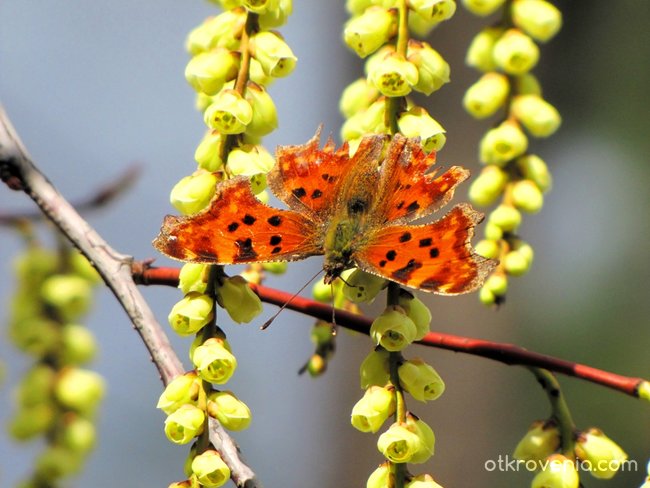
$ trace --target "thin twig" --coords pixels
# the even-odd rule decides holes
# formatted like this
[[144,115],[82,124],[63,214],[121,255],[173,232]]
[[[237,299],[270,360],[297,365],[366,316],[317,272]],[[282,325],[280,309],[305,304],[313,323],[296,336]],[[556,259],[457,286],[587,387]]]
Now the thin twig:
[[[172,348],[162,328],[156,320],[153,313],[141,294],[132,277],[132,257],[118,253],[96,232],[58,192],[40,171],[36,168],[2,107],[0,105],[0,177],[11,189],[24,191],[39,207],[44,214],[84,255],[92,263],[125,311],[144,342],[165,385],[184,372],[182,365]],[[238,487],[252,488],[261,486],[253,472],[241,458],[238,446],[216,420],[210,420],[210,440],[231,470],[231,477]]]
[[[427,346],[484,357],[507,364],[541,368],[605,386],[637,398],[639,386],[647,380],[640,378],[624,376],[578,363],[527,350],[517,345],[430,331],[419,343]],[[251,288],[259,295],[262,301],[280,306],[287,304],[286,308],[326,321],[332,320],[332,309],[329,305],[298,296],[289,301],[293,295],[285,292],[264,286],[251,284]],[[179,270],[175,268],[150,268],[147,263],[139,263],[134,269],[136,282],[146,285],[160,285],[177,286]],[[372,320],[366,317],[337,309],[335,313],[337,325],[363,333],[368,334]]]

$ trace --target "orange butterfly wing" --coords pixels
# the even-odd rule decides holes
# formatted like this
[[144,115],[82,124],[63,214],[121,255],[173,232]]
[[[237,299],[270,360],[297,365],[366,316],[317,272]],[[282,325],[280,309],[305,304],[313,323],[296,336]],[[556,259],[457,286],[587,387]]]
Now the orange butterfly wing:
[[481,286],[487,276],[496,265],[496,261],[484,258],[473,252],[470,242],[475,225],[482,220],[482,215],[474,210],[467,204],[459,204],[440,220],[427,225],[389,225],[374,232],[359,247],[352,257],[356,264],[363,270],[402,284],[425,291],[446,295],[452,295],[470,292]]
[[275,209],[260,202],[251,191],[249,178],[239,177],[220,183],[209,207],[194,215],[177,217],[169,215],[165,218],[160,233],[153,243],[160,252],[172,258],[188,262],[218,264],[231,264],[282,260],[292,261],[323,253],[320,234],[317,224],[296,211]]

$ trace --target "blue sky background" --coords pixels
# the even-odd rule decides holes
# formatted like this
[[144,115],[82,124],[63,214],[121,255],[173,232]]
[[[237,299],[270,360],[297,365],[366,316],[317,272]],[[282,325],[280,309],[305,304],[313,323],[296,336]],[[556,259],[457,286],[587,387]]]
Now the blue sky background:
[[[521,235],[535,246],[536,260],[530,275],[512,280],[507,305],[497,312],[480,307],[475,296],[456,298],[428,297],[437,330],[509,342],[628,375],[650,377],[650,305],[649,218],[648,113],[650,3],[631,0],[591,3],[589,9],[569,1],[557,2],[565,11],[565,29],[544,48],[538,72],[547,98],[563,113],[564,123],[560,133],[533,146],[552,168],[556,183],[540,215],[526,216]],[[132,161],[144,162],[144,173],[133,190],[109,207],[88,216],[90,223],[118,250],[141,259],[157,256],[150,245],[164,214],[172,212],[167,196],[175,181],[194,170],[193,152],[205,129],[182,74],[188,58],[182,47],[186,33],[215,11],[209,3],[160,0],[95,2],[69,1],[5,0],[0,5],[0,99],[37,164],[67,198],[81,198],[121,173]],[[373,436],[360,434],[349,427],[349,411],[362,393],[357,380],[358,364],[372,347],[366,337],[341,333],[338,352],[325,377],[315,380],[295,374],[312,350],[308,337],[311,320],[285,311],[267,332],[259,332],[257,323],[240,326],[223,323],[241,365],[229,386],[250,405],[255,419],[250,429],[236,435],[247,458],[266,486],[361,487],[380,459]],[[531,475],[486,473],[484,462],[508,454],[533,420],[549,415],[545,397],[525,370],[462,355],[416,347],[408,355],[425,357],[446,379],[448,390],[440,400],[426,406],[410,400],[409,407],[432,426],[437,436],[437,455],[420,470],[433,473],[444,487],[527,486]],[[164,486],[181,477],[185,448],[171,445],[162,434],[163,414],[153,409],[162,386],[141,342],[110,294],[102,289],[88,323],[102,347],[94,367],[108,379],[108,396],[100,414],[100,443],[83,474],[69,486]],[[270,88],[279,112],[280,128],[265,140],[268,148],[307,141],[320,123],[337,136],[341,121],[336,109],[342,88],[361,74],[361,66],[339,40],[345,13],[341,2],[296,2],[294,15],[282,32],[300,60],[294,74]],[[478,77],[463,65],[463,54],[473,34],[485,23],[459,10],[454,21],[437,29],[428,39],[452,65],[452,82],[426,101],[428,109],[446,127],[448,143],[438,158],[441,165],[462,164],[477,172],[476,144],[489,123],[473,121],[460,107],[463,91]],[[598,426],[619,442],[642,467],[650,454],[650,405],[584,382],[561,378],[578,427]],[[27,471],[39,445],[14,445],[0,435],[0,486],[13,486]],[[11,349],[2,335],[0,353],[9,377],[0,386],[0,424],[5,425],[10,414],[13,381],[30,363]],[[11,259],[20,249],[20,240],[6,230],[0,233],[0,291],[5,307],[12,288]],[[288,274],[267,283],[294,292],[322,263],[315,258],[293,266]],[[152,288],[143,290],[162,323],[180,294],[174,289]],[[32,209],[27,197],[0,187],[0,209]],[[630,487],[642,483],[639,471],[603,484],[585,477],[585,486]],[[172,339],[186,365],[187,340]],[[371,314],[381,309],[377,304],[366,310]],[[466,198],[467,184],[456,199]]]

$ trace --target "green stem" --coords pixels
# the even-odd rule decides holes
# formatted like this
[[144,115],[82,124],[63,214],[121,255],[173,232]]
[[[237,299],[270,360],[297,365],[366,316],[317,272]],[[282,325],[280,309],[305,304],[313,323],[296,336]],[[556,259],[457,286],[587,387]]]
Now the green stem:
[[551,416],[557,423],[560,433],[562,454],[571,459],[575,459],[575,454],[574,450],[575,444],[575,425],[569,408],[567,404],[556,377],[549,371],[545,369],[531,367],[530,370],[536,378],[546,393],[552,408],[552,412]]
[[408,9],[406,0],[400,0],[398,4],[398,28],[396,46],[396,52],[402,56],[406,57],[409,38],[408,17]]

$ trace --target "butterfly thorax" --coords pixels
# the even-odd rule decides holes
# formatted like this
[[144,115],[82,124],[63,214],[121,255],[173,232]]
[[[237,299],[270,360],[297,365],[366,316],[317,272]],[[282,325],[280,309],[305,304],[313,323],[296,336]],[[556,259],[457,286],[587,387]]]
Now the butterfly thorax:
[[324,263],[323,268],[325,272],[324,283],[330,283],[344,271],[354,265],[352,256],[358,240],[362,235],[361,224],[360,220],[356,218],[345,218],[340,220],[334,219],[328,227],[325,237],[324,244]]

